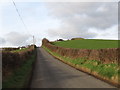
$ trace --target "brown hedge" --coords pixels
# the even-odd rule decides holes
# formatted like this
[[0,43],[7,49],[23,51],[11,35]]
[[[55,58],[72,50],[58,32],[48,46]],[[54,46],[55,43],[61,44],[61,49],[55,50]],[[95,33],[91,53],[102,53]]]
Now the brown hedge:
[[120,52],[119,54],[120,48],[114,48],[100,49],[79,49],[65,48],[56,46],[51,44],[47,39],[43,39],[42,41],[42,45],[48,48],[52,51],[57,53],[63,56],[69,57],[72,58],[84,58],[88,60],[99,60],[103,62],[104,63],[120,63],[119,56],[120,58]]
[[29,59],[30,55],[32,55],[34,51],[34,46],[30,46],[32,47],[29,47],[29,49],[23,51],[17,52],[3,51],[2,52],[2,72],[3,80],[7,75],[8,77],[9,72],[10,73],[15,69],[21,66],[25,61]]

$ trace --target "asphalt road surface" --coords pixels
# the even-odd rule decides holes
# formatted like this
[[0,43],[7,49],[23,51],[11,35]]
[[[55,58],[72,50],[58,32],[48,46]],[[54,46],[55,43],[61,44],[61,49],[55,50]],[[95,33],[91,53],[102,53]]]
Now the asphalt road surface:
[[67,65],[56,59],[45,51],[44,49],[40,48],[38,48],[37,51],[37,60],[35,64],[35,68],[34,69],[31,83],[30,87],[33,88],[115,88],[115,87],[104,82],[92,76],[82,72],[73,68],[68,65]]

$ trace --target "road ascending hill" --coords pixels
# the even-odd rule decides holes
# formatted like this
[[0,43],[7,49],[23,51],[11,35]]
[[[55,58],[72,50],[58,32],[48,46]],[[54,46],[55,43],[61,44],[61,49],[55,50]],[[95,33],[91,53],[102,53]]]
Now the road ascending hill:
[[115,87],[110,85],[87,74],[77,70],[67,65],[56,59],[49,54],[43,49],[42,48],[38,48],[37,51],[37,59],[34,70],[30,88],[115,88]]

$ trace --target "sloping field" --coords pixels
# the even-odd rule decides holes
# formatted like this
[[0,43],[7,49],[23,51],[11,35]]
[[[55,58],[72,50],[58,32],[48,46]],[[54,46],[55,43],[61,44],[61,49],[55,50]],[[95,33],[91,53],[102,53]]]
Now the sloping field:
[[118,48],[118,40],[106,40],[92,39],[85,39],[81,40],[73,40],[63,41],[53,42],[52,44],[56,45],[57,46],[68,48],[72,48],[87,49],[97,49],[112,48]]

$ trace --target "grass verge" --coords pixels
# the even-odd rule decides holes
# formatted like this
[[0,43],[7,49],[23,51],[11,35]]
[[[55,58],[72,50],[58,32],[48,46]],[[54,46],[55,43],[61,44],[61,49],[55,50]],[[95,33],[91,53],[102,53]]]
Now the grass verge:
[[14,70],[11,76],[10,76],[2,82],[2,88],[25,88],[26,84],[30,83],[29,82],[29,80],[32,68],[33,68],[33,64],[35,60],[36,54],[35,56],[35,52],[31,57],[30,55],[30,58],[24,62],[24,64],[20,67]]
[[95,76],[97,76],[103,79],[104,80],[106,80],[110,82],[111,83],[118,85],[120,81],[119,81],[118,77],[120,77],[120,66],[119,68],[118,64],[113,63],[109,64],[104,64],[100,61],[96,60],[86,60],[83,58],[72,59],[68,57],[64,57],[54,52],[53,52],[47,48],[43,46],[42,46],[44,49],[52,55],[59,59],[60,60],[61,60],[66,63],[71,65],[76,68],[89,73]]

